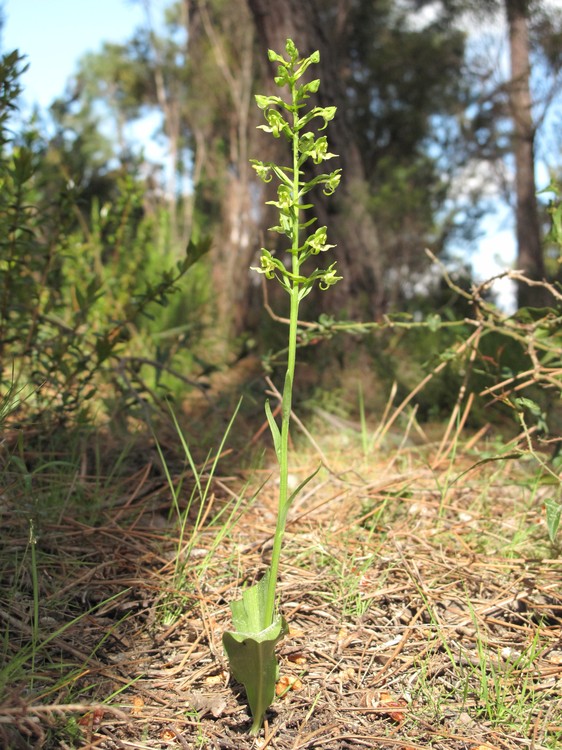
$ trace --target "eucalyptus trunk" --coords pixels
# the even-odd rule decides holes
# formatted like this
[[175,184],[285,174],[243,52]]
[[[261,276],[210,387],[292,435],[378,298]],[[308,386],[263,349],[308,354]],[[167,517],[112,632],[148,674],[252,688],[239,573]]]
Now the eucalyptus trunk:
[[[515,162],[516,211],[517,266],[532,280],[542,280],[545,276],[545,269],[541,236],[534,167],[535,163],[534,149],[535,129],[532,113],[532,101],[530,89],[530,50],[528,25],[529,11],[529,0],[504,0],[508,25],[511,68],[511,82],[509,90],[511,113],[513,125],[513,150]],[[517,289],[519,306],[541,306],[549,303],[544,289],[521,283]]]

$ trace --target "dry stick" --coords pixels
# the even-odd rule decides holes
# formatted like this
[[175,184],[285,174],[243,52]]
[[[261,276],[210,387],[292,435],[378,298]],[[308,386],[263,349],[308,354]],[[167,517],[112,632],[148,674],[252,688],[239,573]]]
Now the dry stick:
[[35,705],[23,704],[16,707],[1,707],[0,723],[10,723],[14,718],[18,718],[25,714],[38,716],[55,714],[60,715],[71,712],[73,713],[90,712],[98,709],[115,715],[121,720],[126,720],[130,717],[120,709],[114,707],[103,703],[91,703],[61,704]]
[[445,435],[442,440],[435,458],[432,464],[432,469],[436,469],[441,461],[447,458],[457,443],[463,430],[471,410],[474,399],[474,394],[470,392],[466,404],[460,419],[457,425],[453,439],[449,441],[450,434],[452,427],[457,418],[460,408],[461,400],[456,403],[450,418]]
[[270,744],[273,739],[274,739],[278,732],[278,728],[274,726],[269,733],[269,724],[266,719],[264,722],[265,726],[264,727],[264,743],[259,745],[260,750],[265,750]]
[[[487,606],[481,606],[478,610],[474,610],[474,616],[478,617],[485,616],[496,611],[504,609],[508,605],[513,604],[529,596],[527,591],[523,591],[517,594],[502,598],[493,602]],[[464,627],[472,623],[472,616],[468,616],[454,624],[455,628],[460,627]],[[552,589],[558,590],[560,586],[558,581],[550,586],[545,587],[549,591]]]
[[299,737],[296,738],[292,748],[292,750],[301,750],[307,746],[307,744],[323,733],[331,732],[331,730],[339,727],[339,724],[335,723],[327,726],[323,726],[316,730],[308,734],[301,740],[301,744],[297,744],[299,741]]
[[[267,285],[265,277],[262,277],[263,303],[264,308],[274,321],[282,323],[286,325],[290,325],[290,319],[279,316],[274,312],[269,303]],[[318,327],[318,323],[298,320],[297,324],[301,327],[305,327],[315,329]]]
[[[487,395],[495,393],[496,391],[504,388],[527,376],[532,376],[529,380],[515,387],[513,390],[520,390],[536,383],[537,381],[537,375],[536,368],[531,369],[513,376],[501,382],[487,388],[481,391],[479,395]],[[562,375],[562,368],[541,368],[542,372],[541,377],[552,385],[559,388],[561,384],[553,378],[553,375]]]
[[[205,525],[207,519],[213,507],[216,497],[215,493],[211,491],[208,501],[207,501],[201,517],[194,531],[196,532],[201,532]],[[191,540],[187,542],[181,552],[181,554],[188,550],[191,544]]]
[[385,406],[380,422],[379,428],[377,429],[373,438],[373,446],[378,445],[378,440],[380,432],[384,427],[390,413],[398,388],[397,381],[393,381],[389,395],[387,400]]
[[[163,677],[168,678],[176,675],[183,671],[188,660],[202,640],[204,636],[208,636],[206,629],[201,632],[193,642],[182,659],[179,665],[170,669],[160,670],[160,674],[151,671],[151,677]],[[164,642],[162,638],[160,642]]]
[[171,367],[164,364],[148,358],[133,356],[135,357],[121,357],[119,362],[127,364],[134,363],[151,365],[153,368],[167,372],[180,381],[201,391],[203,395],[207,395],[206,393],[207,389],[204,384],[186,376],[178,372]]
[[[81,674],[92,673],[101,674],[113,680],[126,686],[130,684],[131,680],[122,676],[117,672],[97,661],[90,655],[83,652],[68,643],[61,637],[51,637],[49,643],[81,660],[84,664],[88,666],[87,670]],[[31,632],[31,627],[26,625],[0,610],[0,617],[7,621],[15,627],[18,627],[29,633]],[[167,705],[167,701],[162,699],[137,685],[137,690],[142,693],[151,697],[156,702]],[[40,706],[34,708],[42,710]]]
[[488,431],[491,428],[489,423],[483,426],[476,434],[472,436],[465,445],[465,451],[468,452],[473,448]]
[[[412,427],[415,423],[418,407],[417,403],[412,410],[408,420],[404,434],[397,448],[393,450],[393,456],[386,470],[392,469],[394,465],[398,460],[399,456],[409,437]],[[422,429],[418,426],[418,431]]]
[[562,294],[557,290],[556,286],[545,281],[537,281],[529,279],[522,270],[508,270],[500,273],[484,281],[477,286],[473,286],[473,291],[470,293],[455,284],[449,274],[445,265],[436,257],[432,251],[427,248],[424,250],[428,256],[435,264],[439,266],[448,285],[454,291],[469,301],[473,302],[475,297],[482,306],[496,317],[501,317],[501,315],[493,306],[486,304],[482,298],[483,294],[492,286],[495,281],[507,278],[513,280],[524,283],[532,287],[541,287],[546,289],[557,299],[562,301]]
[[[359,735],[349,734],[342,734],[328,738],[331,743],[338,741],[353,741],[354,745],[361,745],[372,749],[379,745],[372,743],[377,743],[394,745],[398,745],[402,748],[407,748],[410,750],[429,750],[427,745],[422,746],[414,743],[406,738],[398,739],[375,735],[367,737]],[[329,726],[316,731],[310,737],[331,729],[339,725],[329,725]],[[310,740],[307,739],[305,744],[294,745],[292,750],[303,750],[308,744]],[[360,710],[365,711],[364,707]]]
[[[102,727],[100,730],[104,735],[112,741],[112,743],[122,750],[151,750],[155,745],[140,744],[135,741],[131,742],[117,738],[107,727]],[[96,745],[92,745],[91,747],[96,747]]]
[[[380,433],[377,437],[376,445],[380,445],[380,443],[393,424],[406,407],[413,399],[425,386],[431,379],[445,368],[449,364],[449,360],[445,360],[439,364],[436,368],[421,380],[409,394],[396,408],[393,414]],[[455,356],[458,356],[472,344],[473,340],[480,336],[481,327],[479,323],[477,329],[470,335],[468,339],[460,344],[456,349]]]
[[[520,271],[509,271],[497,275],[477,286],[473,286],[470,294],[455,285],[444,266],[430,251],[425,250],[429,257],[440,266],[445,279],[450,288],[477,306],[479,317],[478,325],[489,331],[502,330],[515,341],[520,343],[535,366],[525,373],[521,373],[486,390],[482,394],[491,393],[523,377],[531,376],[529,381],[518,386],[517,391],[538,382],[547,383],[559,391],[561,382],[555,378],[562,373],[561,368],[548,368],[541,363],[537,354],[537,348],[546,353],[558,353],[558,348],[549,344],[548,338],[537,338],[536,333],[547,324],[553,325],[561,320],[560,316],[553,320],[551,315],[547,322],[547,315],[531,324],[525,324],[515,319],[506,318],[503,314],[483,299],[483,295],[492,285],[495,280],[507,278],[522,282],[532,287],[542,287],[551,293],[556,300],[562,300],[562,295],[555,286],[544,281],[531,281]],[[474,321],[467,319],[466,324],[474,325]]]
[[[414,481],[422,478],[426,475],[424,471],[407,477],[399,476],[376,485],[374,489],[376,493],[378,493],[396,485],[404,484],[404,489]],[[381,509],[386,501],[384,501],[376,508],[369,511],[358,519],[353,519],[348,525],[344,526],[338,527],[338,533],[342,534],[352,528],[358,527]],[[370,493],[368,497],[372,497]]]
[[147,479],[152,468],[152,464],[150,461],[143,472],[139,482],[133,490],[130,496],[125,503],[119,510],[119,512],[111,519],[113,524],[117,524],[117,522],[138,496]]
[[[472,404],[474,393],[469,394],[468,402],[460,422],[457,426],[454,440],[448,441],[467,391],[468,380],[476,355],[481,335],[482,329],[475,330],[475,342],[469,357],[468,368],[462,383],[444,435],[431,468],[435,468],[440,461],[448,456],[462,431]],[[449,442],[449,444],[446,451],[444,450]]]
[[[521,281],[532,287],[542,287],[548,290],[556,298],[562,302],[562,295],[553,284],[541,281],[535,281],[528,278],[522,271],[516,270],[511,270],[492,278],[484,283],[488,286],[493,280],[505,277],[518,281]],[[484,288],[484,284],[480,285]]]
[[381,679],[390,668],[392,664],[403,649],[410,636],[413,631],[415,625],[427,607],[424,603],[418,609],[410,621],[400,641],[391,654],[389,658],[381,669],[377,674],[374,682],[369,687],[373,687],[381,682]]

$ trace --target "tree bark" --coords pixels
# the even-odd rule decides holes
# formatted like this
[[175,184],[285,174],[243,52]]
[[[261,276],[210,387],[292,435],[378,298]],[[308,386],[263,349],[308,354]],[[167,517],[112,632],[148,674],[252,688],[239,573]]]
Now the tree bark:
[[[322,79],[320,88],[314,99],[314,105],[323,106],[335,105],[339,108],[336,117],[330,124],[327,131],[330,150],[340,156],[329,167],[342,167],[342,182],[335,195],[327,198],[320,193],[310,196],[315,203],[319,225],[328,225],[330,242],[338,244],[334,251],[338,264],[338,273],[344,278],[326,295],[319,296],[319,304],[325,309],[343,311],[349,315],[379,318],[386,310],[387,303],[384,286],[384,269],[382,263],[377,229],[367,209],[369,190],[365,176],[363,160],[353,132],[346,121],[345,48],[346,21],[352,4],[350,0],[339,0],[328,3],[323,0],[248,0],[248,5],[253,16],[262,50],[262,59],[267,61],[267,49],[271,48],[283,55],[287,38],[293,39],[303,58],[318,49],[320,53],[320,64],[310,69],[311,77]],[[277,67],[274,63],[269,70],[269,80],[273,78]]]
[[[545,270],[538,209],[536,194],[534,147],[535,131],[532,115],[532,102],[530,90],[530,52],[528,26],[529,0],[505,0],[505,8],[508,25],[511,68],[511,79],[509,91],[513,131],[513,150],[515,161],[517,265],[532,280],[544,280]],[[543,288],[530,286],[520,282],[517,292],[518,306],[542,306],[548,303],[547,294]]]
[[[198,150],[202,153],[207,150],[209,164],[201,168],[202,173],[210,167],[220,177],[221,187],[213,199],[220,208],[220,224],[215,233],[212,252],[212,269],[217,327],[224,342],[232,343],[233,339],[247,329],[252,274],[250,267],[259,247],[251,191],[251,177],[253,173],[249,160],[249,142],[256,132],[253,117],[257,120],[259,113],[254,106],[252,94],[255,70],[254,59],[254,25],[248,9],[245,5],[211,2],[207,0],[199,0],[192,4],[188,36],[191,42],[191,58],[203,66],[211,61],[219,75],[213,79],[216,92],[210,93],[204,80],[194,80],[193,85],[202,99],[211,94],[220,127],[220,135],[215,127],[214,114],[204,110],[193,117],[191,128],[197,139]],[[215,149],[212,141],[219,137],[223,149]]]
[[249,190],[250,168],[248,150],[250,113],[254,66],[253,55],[254,33],[248,13],[238,15],[241,31],[237,49],[236,67],[232,67],[228,60],[228,54],[220,35],[214,27],[205,1],[199,3],[199,9],[204,29],[212,48],[217,66],[224,80],[232,105],[231,111],[227,115],[229,122],[229,168],[226,174],[226,189],[222,207],[222,231],[220,235],[220,245],[217,249],[218,262],[214,266],[215,286],[224,292],[217,298],[217,309],[223,332],[229,336],[242,333],[246,326],[250,272],[249,268],[255,248],[251,241],[253,222],[251,212],[251,198]]

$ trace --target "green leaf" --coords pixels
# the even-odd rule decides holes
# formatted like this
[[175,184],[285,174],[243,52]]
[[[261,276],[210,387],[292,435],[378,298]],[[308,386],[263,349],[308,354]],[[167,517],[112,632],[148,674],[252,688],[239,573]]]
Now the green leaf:
[[554,543],[555,539],[560,523],[562,515],[562,504],[552,498],[548,498],[544,501],[546,512],[546,521],[550,542]]
[[532,324],[542,320],[551,315],[556,316],[556,310],[549,307],[543,307],[539,308],[533,307],[521,307],[513,314],[512,319],[513,319],[524,324]]
[[526,397],[518,397],[514,399],[515,405],[521,409],[527,409],[531,414],[535,416],[540,415],[541,409],[539,405],[534,401]]
[[245,688],[253,720],[250,734],[255,735],[259,732],[266,711],[273,701],[275,693],[275,685],[278,675],[278,665],[274,647],[289,630],[285,618],[278,616],[274,618],[273,623],[266,624],[266,604],[270,570],[259,583],[243,591],[242,599],[231,603],[233,621],[236,631],[223,633],[223,645],[228,658],[232,675]]
[[294,500],[300,493],[304,488],[318,473],[321,467],[320,464],[315,471],[303,480],[293,492],[288,499],[287,504],[288,509]]
[[207,235],[197,240],[191,238],[186,249],[186,259],[183,261],[184,265],[182,269],[185,272],[211,250],[212,242],[212,237]]
[[269,402],[269,400],[266,400],[265,405],[265,409],[266,415],[272,436],[275,450],[278,460],[280,460],[281,440],[281,436],[279,428],[273,416]]
[[440,315],[436,314],[431,314],[427,316],[426,323],[430,331],[434,333],[441,327],[441,319]]

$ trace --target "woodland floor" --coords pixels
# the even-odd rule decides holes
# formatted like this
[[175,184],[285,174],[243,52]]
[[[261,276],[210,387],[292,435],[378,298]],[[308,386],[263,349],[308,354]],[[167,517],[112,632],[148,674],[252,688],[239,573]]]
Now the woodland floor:
[[[280,675],[279,694],[257,741],[247,734],[250,722],[242,689],[230,680],[220,638],[230,626],[229,602],[267,566],[276,510],[275,465],[222,477],[220,467],[202,507],[193,503],[182,535],[155,452],[137,456],[135,470],[106,477],[112,501],[100,506],[100,478],[86,462],[70,487],[57,517],[37,511],[34,552],[38,574],[38,617],[34,618],[33,583],[29,565],[29,518],[22,493],[6,492],[1,499],[3,551],[1,619],[5,653],[16,665],[8,675],[0,717],[0,741],[7,748],[98,748],[102,750],[161,748],[324,750],[350,748],[551,750],[562,745],[562,557],[548,542],[541,503],[548,486],[538,486],[525,459],[482,461],[502,450],[484,433],[467,438],[451,435],[444,441],[408,441],[391,449],[365,451],[359,435],[333,429],[319,440],[325,466],[293,506],[284,549],[279,595],[291,632],[279,645]],[[291,460],[295,484],[319,463],[318,452],[301,438]],[[170,471],[175,484],[184,477],[178,500],[184,510],[194,484],[190,472],[180,467]],[[91,523],[83,510],[92,504]],[[81,506],[80,517],[69,508]]]

